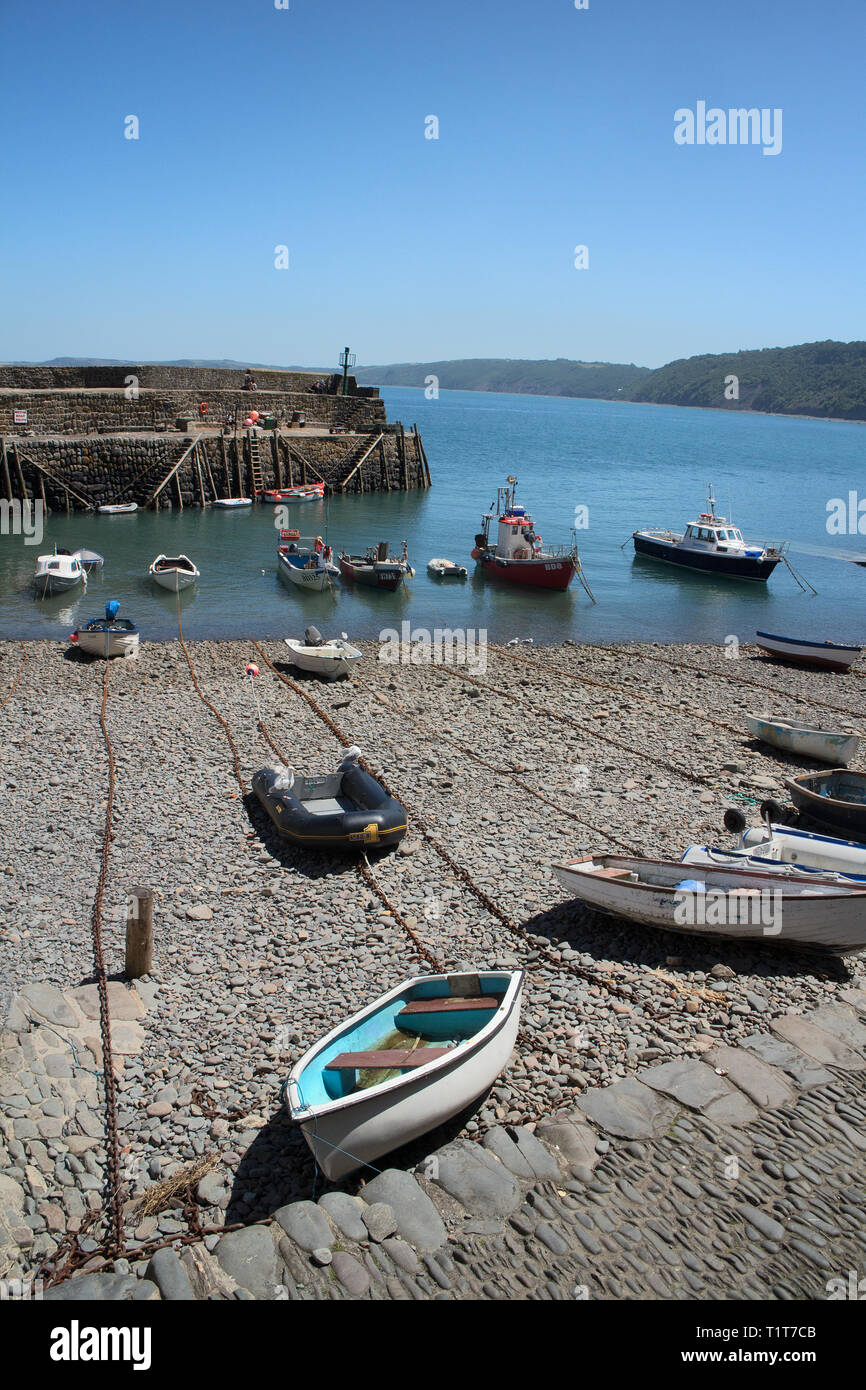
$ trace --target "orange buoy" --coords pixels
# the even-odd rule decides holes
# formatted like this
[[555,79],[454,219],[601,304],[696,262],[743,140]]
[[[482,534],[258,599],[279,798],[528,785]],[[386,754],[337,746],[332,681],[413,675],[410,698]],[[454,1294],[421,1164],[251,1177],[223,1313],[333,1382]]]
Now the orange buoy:
[[258,666],[252,663],[248,663],[245,669],[245,675],[252,677],[258,676],[259,672]]

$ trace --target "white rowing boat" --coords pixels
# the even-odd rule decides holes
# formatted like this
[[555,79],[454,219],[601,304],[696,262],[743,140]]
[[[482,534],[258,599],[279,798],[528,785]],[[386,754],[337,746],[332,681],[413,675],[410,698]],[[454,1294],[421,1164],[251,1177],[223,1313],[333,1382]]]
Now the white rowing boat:
[[284,639],[291,653],[292,662],[301,669],[324,677],[330,680],[349,675],[351,664],[363,658],[363,653],[349,643],[345,636],[325,641],[315,627],[307,627],[304,642],[294,639]]
[[770,655],[795,664],[840,672],[848,670],[862,650],[859,646],[835,643],[830,641],[817,642],[758,631],[756,637],[758,646]]
[[102,505],[97,508],[98,513],[109,515],[123,515],[135,513],[138,509],[138,505],[133,502],[122,504],[110,504]]
[[215,507],[225,509],[234,509],[252,506],[252,499],[244,497],[234,497],[232,498],[216,499],[211,503]]
[[342,1023],[309,1049],[291,1071],[286,1088],[286,1102],[290,1115],[300,1127],[319,1167],[332,1181],[374,1161],[448,1121],[484,1094],[509,1062],[519,1025],[523,972],[518,970],[420,976],[406,980]]
[[842,954],[866,947],[866,885],[850,885],[818,876],[786,877],[769,871],[726,866],[686,866],[681,862],[602,854],[552,864],[554,873],[570,895],[594,909],[645,925],[690,935],[705,935],[815,947]]
[[158,585],[172,592],[179,592],[195,584],[200,576],[200,572],[193,562],[185,555],[170,557],[160,554],[149,567],[148,574]]
[[106,604],[105,617],[92,619],[71,633],[71,641],[86,653],[108,659],[114,657],[137,657],[139,645],[139,632],[132,620],[117,617],[119,605],[115,599]]
[[846,765],[856,757],[860,734],[851,728],[836,729],[799,723],[772,715],[763,716],[747,715],[746,722],[749,732],[757,739],[797,756],[810,758],[836,766]]

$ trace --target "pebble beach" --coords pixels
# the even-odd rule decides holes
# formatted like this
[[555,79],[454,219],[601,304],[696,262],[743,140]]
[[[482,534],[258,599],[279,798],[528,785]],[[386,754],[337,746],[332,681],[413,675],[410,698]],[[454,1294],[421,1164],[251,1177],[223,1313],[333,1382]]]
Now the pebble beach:
[[[819,722],[832,705],[855,727],[866,727],[865,680],[774,665],[748,647],[731,661],[719,646],[490,647],[485,670],[380,662],[377,644],[366,643],[358,677],[329,684],[291,669],[283,643],[218,642],[158,643],[110,666],[104,719],[117,764],[102,935],[110,985],[127,1247],[112,1276],[154,1287],[148,1244],[188,1233],[178,1205],[147,1210],[147,1194],[191,1162],[200,1161],[199,1211],[213,1268],[222,1224],[256,1227],[283,1209],[306,1212],[325,1190],[304,1141],[282,1116],[278,1088],[296,1059],[323,1033],[404,978],[428,971],[412,935],[446,968],[526,968],[522,1030],[510,1065],[472,1116],[431,1140],[496,1152],[499,1133],[528,1146],[574,1113],[582,1097],[664,1064],[697,1060],[771,1029],[777,1019],[858,1005],[866,962],[659,932],[593,914],[568,901],[548,865],[595,849],[679,859],[689,842],[734,845],[721,823],[725,807],[736,804],[754,821],[762,799],[788,800],[782,779],[809,768],[751,740],[744,715],[782,707]],[[107,816],[108,756],[100,722],[105,666],[53,643],[0,643],[3,796],[0,829],[4,1125],[0,1145],[0,1208],[7,1277],[32,1277],[66,1236],[102,1208],[105,1154],[91,917]],[[369,856],[372,875],[397,917],[359,874],[355,860],[282,844],[248,786],[254,771],[280,754],[303,772],[331,770],[343,750],[334,732],[280,673],[306,692],[407,806],[409,832],[395,852]],[[123,973],[126,905],[135,884],[155,891],[153,973],[130,987]],[[284,1254],[276,1284],[299,1296],[400,1296],[374,1275],[337,1277],[300,1242],[291,1259],[331,1279],[316,1293]],[[448,1262],[409,1278],[411,1296],[461,1296]],[[543,1266],[511,1296],[552,1296],[587,1275],[576,1254],[560,1287]],[[560,1200],[609,1159],[609,1140],[593,1132],[592,1155],[560,1179]],[[496,1263],[467,1283],[463,1296],[484,1297]],[[469,1233],[512,1261],[495,1231]],[[413,1248],[396,1218],[382,1241]],[[473,885],[519,926],[514,929],[487,910]],[[358,1174],[341,1185],[351,1200],[368,1190]],[[417,1147],[401,1167],[423,1170],[427,1149]],[[498,1220],[468,1205],[463,1221]],[[234,1272],[228,1283],[264,1298]],[[237,751],[239,785],[226,726]]]

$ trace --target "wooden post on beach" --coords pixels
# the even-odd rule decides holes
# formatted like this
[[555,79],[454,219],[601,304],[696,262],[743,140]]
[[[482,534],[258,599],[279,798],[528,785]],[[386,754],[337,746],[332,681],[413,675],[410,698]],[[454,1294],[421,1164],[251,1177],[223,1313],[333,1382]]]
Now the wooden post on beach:
[[153,890],[145,887],[135,887],[130,890],[130,901],[127,915],[126,930],[125,970],[128,979],[136,979],[151,972],[153,952]]

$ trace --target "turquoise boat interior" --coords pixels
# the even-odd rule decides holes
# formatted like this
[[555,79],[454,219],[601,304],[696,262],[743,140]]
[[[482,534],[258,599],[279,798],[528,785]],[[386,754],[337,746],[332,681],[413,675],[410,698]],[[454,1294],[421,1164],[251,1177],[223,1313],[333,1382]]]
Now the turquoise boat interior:
[[422,1064],[421,1055],[433,1048],[439,1057],[443,1050],[457,1049],[483,1029],[496,1014],[512,980],[510,972],[484,972],[472,977],[472,993],[465,993],[466,976],[455,977],[461,982],[459,994],[452,992],[452,978],[432,978],[407,987],[361,1021],[342,1030],[305,1067],[295,1082],[304,1107],[327,1104],[379,1085]]

